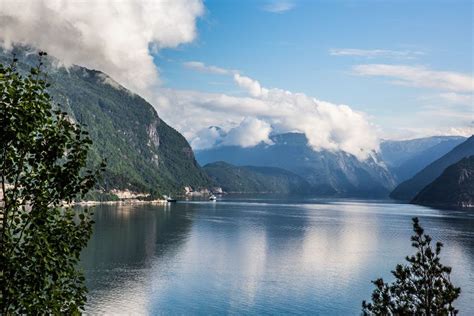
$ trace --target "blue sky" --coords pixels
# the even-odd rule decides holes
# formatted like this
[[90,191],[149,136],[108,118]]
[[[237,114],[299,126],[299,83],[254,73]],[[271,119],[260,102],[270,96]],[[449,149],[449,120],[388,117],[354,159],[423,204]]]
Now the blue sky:
[[[426,129],[445,128],[456,125],[465,126],[472,119],[472,89],[466,91],[420,86],[416,84],[393,84],[398,78],[378,75],[372,76],[356,74],[353,67],[363,64],[382,64],[421,67],[428,70],[458,73],[473,77],[473,1],[307,1],[205,1],[206,13],[198,22],[198,36],[193,42],[175,49],[161,50],[155,57],[164,86],[175,89],[186,89],[234,95],[239,95],[239,88],[235,86],[231,77],[215,74],[198,72],[183,66],[184,62],[197,61],[227,69],[234,69],[247,76],[258,80],[262,86],[304,93],[317,99],[346,104],[373,117],[373,121],[388,131],[400,125],[409,126],[418,124],[414,117],[427,108],[457,111],[461,118],[447,120],[433,117],[434,125],[427,125]],[[463,104],[454,104],[436,97],[440,94],[448,95],[463,94]],[[424,122],[429,115],[421,116]],[[403,136],[404,132],[392,131]]]

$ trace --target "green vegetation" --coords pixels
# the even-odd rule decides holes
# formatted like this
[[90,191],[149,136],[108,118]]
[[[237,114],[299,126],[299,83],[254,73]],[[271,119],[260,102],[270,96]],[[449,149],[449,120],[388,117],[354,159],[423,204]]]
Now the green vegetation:
[[[126,189],[137,192],[150,193],[155,196],[165,193],[177,194],[183,192],[184,186],[190,186],[196,189],[207,187],[212,183],[195,161],[193,151],[184,137],[160,119],[153,107],[142,98],[120,86],[104,73],[77,66],[73,66],[68,69],[53,66],[55,59],[50,59],[46,62],[48,69],[50,86],[49,91],[56,102],[60,104],[61,109],[67,112],[74,121],[84,125],[93,141],[90,158],[94,164],[107,158],[108,167],[96,189],[107,192],[113,189]],[[18,65],[24,72],[34,61],[29,56],[25,48],[16,48],[13,52],[19,57]],[[3,59],[8,58],[11,54],[3,53]]]
[[[0,168],[2,190],[0,214],[1,222],[1,232],[0,313],[4,315],[15,314],[75,314],[80,312],[86,300],[86,289],[83,275],[77,268],[80,252],[86,245],[92,231],[91,213],[87,210],[79,215],[64,205],[84,196],[96,182],[99,172],[86,168],[87,158],[92,143],[87,133],[64,113],[53,109],[50,95],[46,92],[47,84],[41,73],[41,62],[25,76],[19,73],[14,63],[10,66],[0,65],[0,123],[2,127]],[[101,164],[99,170],[105,166]]]
[[209,164],[203,167],[207,173],[215,182],[219,186],[226,192],[233,193],[275,193],[288,194],[295,193],[300,194],[309,193],[311,187],[309,183],[301,177],[293,173],[283,169],[270,167],[257,167],[251,166],[237,167],[224,162],[218,162]]
[[440,254],[443,244],[438,242],[434,251],[431,246],[431,237],[425,234],[423,229],[419,224],[418,218],[413,218],[413,224],[414,234],[411,239],[413,247],[417,249],[417,254],[405,258],[410,265],[397,265],[395,269],[392,273],[395,277],[395,281],[390,284],[385,283],[381,278],[373,281],[376,287],[372,295],[372,302],[368,303],[364,301],[362,304],[364,315],[454,315],[458,312],[452,305],[459,295],[461,290],[453,285],[450,280],[451,268],[440,264]]
[[474,207],[474,156],[470,156],[450,166],[436,179],[422,190],[410,203],[451,207]]
[[120,198],[116,195],[112,193],[99,191],[97,190],[91,190],[84,196],[84,200],[89,201],[120,201]]

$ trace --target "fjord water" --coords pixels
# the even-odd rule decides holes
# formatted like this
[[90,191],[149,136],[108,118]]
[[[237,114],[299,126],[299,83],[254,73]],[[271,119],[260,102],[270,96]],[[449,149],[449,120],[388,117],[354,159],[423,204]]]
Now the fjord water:
[[442,256],[442,262],[453,267],[452,281],[463,289],[456,305],[464,315],[474,314],[474,212],[450,210],[439,210],[418,206],[376,201],[336,201],[259,198],[236,199],[229,197],[217,202],[193,201],[167,205],[106,205],[96,207],[94,233],[87,249],[83,252],[81,264],[85,271],[89,293],[86,312],[105,314],[276,314],[285,313],[308,314],[359,314],[362,299],[369,299],[374,286],[369,282],[379,276],[390,280],[390,270],[413,251],[410,245],[411,217],[418,216],[427,233],[445,244]]

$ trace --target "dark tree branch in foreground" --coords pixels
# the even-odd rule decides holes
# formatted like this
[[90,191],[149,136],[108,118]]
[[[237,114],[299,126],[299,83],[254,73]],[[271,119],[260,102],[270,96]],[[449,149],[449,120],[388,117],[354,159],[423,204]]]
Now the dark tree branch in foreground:
[[104,169],[104,163],[96,171],[86,168],[88,153],[92,143],[86,132],[65,113],[55,110],[50,95],[46,92],[48,85],[41,70],[44,53],[40,53],[38,65],[32,69],[28,75],[24,75],[16,69],[16,60],[10,65],[0,65],[0,123],[1,129],[0,148],[0,177],[2,193],[0,197],[0,268],[0,314],[68,314],[81,312],[86,299],[86,290],[82,273],[77,270],[80,252],[86,245],[92,231],[91,213],[86,209],[79,215],[69,206],[71,202],[84,196],[96,182],[100,170]]
[[434,250],[432,249],[431,244],[432,239],[429,235],[425,234],[423,229],[419,224],[418,218],[413,218],[413,226],[414,234],[411,238],[412,246],[417,249],[416,255],[406,256],[407,265],[398,264],[392,273],[395,277],[395,281],[390,284],[385,283],[381,278],[373,281],[376,287],[372,295],[372,302],[368,303],[363,301],[362,306],[364,315],[455,315],[459,312],[453,307],[453,302],[457,299],[460,294],[461,289],[454,286],[450,279],[451,268],[440,263],[440,254],[443,244],[438,241]]

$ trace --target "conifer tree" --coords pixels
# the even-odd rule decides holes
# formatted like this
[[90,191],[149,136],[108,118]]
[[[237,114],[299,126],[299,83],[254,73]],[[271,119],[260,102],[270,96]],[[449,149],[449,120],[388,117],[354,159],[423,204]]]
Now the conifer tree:
[[437,241],[434,251],[431,245],[432,239],[429,235],[425,234],[423,229],[419,224],[418,218],[413,218],[413,226],[414,234],[411,238],[412,245],[417,251],[414,255],[406,257],[408,264],[398,264],[392,273],[396,280],[390,284],[385,283],[382,277],[372,282],[376,287],[373,293],[371,302],[362,301],[363,315],[455,315],[459,312],[454,308],[453,303],[460,294],[460,288],[454,286],[450,279],[451,268],[443,265],[440,261],[440,255],[443,244]]

